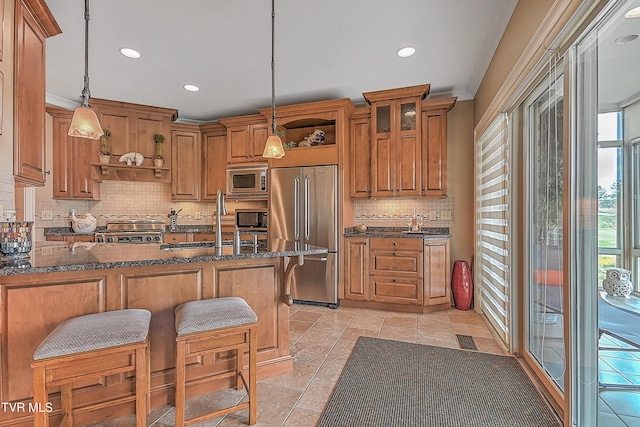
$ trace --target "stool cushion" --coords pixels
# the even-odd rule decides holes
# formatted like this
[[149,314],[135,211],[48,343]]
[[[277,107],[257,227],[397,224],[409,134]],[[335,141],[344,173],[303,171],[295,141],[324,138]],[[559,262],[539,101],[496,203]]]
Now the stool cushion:
[[187,302],[176,307],[175,312],[175,325],[177,335],[181,335],[207,331],[253,323],[257,321],[257,316],[248,304],[242,298],[236,297],[225,297]]
[[148,310],[140,309],[125,309],[105,312],[81,316],[67,320],[58,325],[43,341],[34,353],[34,360],[63,356],[142,342],[146,340],[149,330],[151,314]]

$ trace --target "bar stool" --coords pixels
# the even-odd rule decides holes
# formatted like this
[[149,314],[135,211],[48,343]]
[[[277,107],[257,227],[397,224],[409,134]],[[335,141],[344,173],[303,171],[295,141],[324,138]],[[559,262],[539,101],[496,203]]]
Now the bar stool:
[[[241,297],[224,297],[187,302],[175,308],[175,324],[177,336],[176,383],[176,416],[175,427],[182,427],[240,410],[249,408],[249,425],[256,423],[256,397],[257,315]],[[249,398],[247,402],[189,419],[185,419],[186,377],[186,358],[225,351],[236,350],[236,372],[216,374],[210,378],[216,378],[234,376],[236,383],[236,389],[241,389],[244,383]],[[244,360],[243,353],[248,344],[249,354],[249,380],[247,381],[243,372]]]
[[[125,309],[86,315],[67,320],[58,325],[42,342],[34,353],[32,365],[33,373],[34,401],[42,410],[34,413],[34,426],[39,427],[49,427],[49,415],[45,410],[48,399],[48,387],[61,386],[61,410],[63,417],[61,426],[73,426],[73,383],[80,380],[115,374],[135,370],[135,396],[119,400],[120,402],[136,400],[136,427],[146,427],[146,415],[150,409],[149,360],[148,342],[149,326],[151,314],[148,310],[138,309]],[[104,407],[104,402],[84,407],[82,411]]]

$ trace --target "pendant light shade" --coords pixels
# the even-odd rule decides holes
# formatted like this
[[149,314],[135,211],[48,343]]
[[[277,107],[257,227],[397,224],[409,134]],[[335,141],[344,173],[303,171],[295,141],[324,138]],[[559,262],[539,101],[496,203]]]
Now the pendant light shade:
[[99,122],[96,114],[90,107],[80,106],[75,110],[68,134],[69,136],[93,139],[99,139],[104,133]]
[[104,133],[96,114],[89,106],[90,92],[89,87],[88,64],[88,44],[89,22],[90,17],[89,12],[89,0],[85,0],[85,64],[84,87],[82,93],[83,103],[74,112],[71,125],[68,132],[69,136],[93,139],[99,139]]
[[282,158],[285,154],[282,142],[276,131],[275,91],[275,53],[274,55],[275,47],[275,0],[272,0],[272,51],[271,66],[272,88],[272,103],[271,107],[272,115],[272,134],[268,137],[263,154],[263,158],[273,158],[278,159]]
[[275,134],[268,137],[263,154],[263,157],[268,158],[273,158],[278,159],[282,158],[285,154],[282,142],[279,136]]

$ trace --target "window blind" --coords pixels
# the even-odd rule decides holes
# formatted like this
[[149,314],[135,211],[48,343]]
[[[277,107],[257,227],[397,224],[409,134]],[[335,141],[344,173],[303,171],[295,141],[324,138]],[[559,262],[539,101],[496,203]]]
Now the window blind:
[[478,289],[476,294],[479,299],[478,307],[491,323],[508,348],[510,339],[510,266],[509,259],[510,253],[509,182],[509,159],[510,155],[506,114],[500,114],[479,138],[476,143],[476,255],[474,280]]

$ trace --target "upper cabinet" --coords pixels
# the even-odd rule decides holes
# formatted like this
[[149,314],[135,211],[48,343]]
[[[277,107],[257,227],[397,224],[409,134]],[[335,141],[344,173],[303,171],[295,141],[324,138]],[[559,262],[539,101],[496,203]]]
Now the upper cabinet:
[[201,146],[200,131],[198,125],[180,124],[174,123],[171,134],[172,145],[171,154],[172,161],[171,178],[172,200],[189,201],[198,201],[200,198],[200,187],[202,157]]
[[429,90],[429,85],[421,85],[412,87],[365,93],[364,97],[371,105],[371,197],[408,196],[420,196],[420,174],[421,102]]
[[455,104],[457,98],[441,98],[430,100],[423,100],[422,105],[422,154],[421,158],[422,166],[422,180],[421,185],[422,191],[422,195],[429,196],[446,196],[447,186],[447,114]]
[[370,108],[358,108],[354,114],[351,123],[350,167],[351,171],[350,194],[351,198],[414,196],[446,196],[447,166],[447,113],[455,105],[456,97],[423,100],[428,93],[430,85],[420,85],[411,87],[373,92],[363,94],[366,100],[371,104]]
[[[163,182],[167,183],[171,182],[172,144],[172,123],[177,115],[177,110],[92,98],[91,104],[97,114],[102,127],[110,131],[109,148],[111,155],[110,164],[99,164],[98,159],[98,153],[95,154],[93,176],[94,180],[121,180]],[[156,145],[154,137],[157,133],[165,137],[162,149],[164,162],[163,166],[154,166],[153,158],[156,153]],[[133,152],[143,155],[143,161],[141,165],[130,165],[119,163],[119,159],[122,155]]]
[[[349,122],[355,107],[349,98],[340,99],[277,107],[276,110],[278,131],[285,146],[285,156],[280,159],[269,159],[269,167],[276,167],[324,165],[333,164],[342,164],[345,160],[342,147],[348,147],[349,133]],[[265,118],[270,118],[272,113],[271,107],[259,110]]]
[[222,189],[226,193],[226,172],[227,150],[227,129],[221,124],[215,123],[213,124],[201,125],[202,139],[202,178],[201,199],[204,201],[216,201],[217,189]]
[[266,162],[262,156],[269,132],[269,127],[266,119],[261,115],[252,115],[248,116],[220,119],[220,121],[227,129],[227,163]]
[[59,34],[61,30],[47,6],[44,0],[17,0],[15,4],[14,89],[14,178],[17,185],[30,186],[43,186],[45,182],[45,85],[46,38]]
[[85,199],[100,200],[99,184],[91,179],[91,163],[94,157],[99,150],[99,140],[73,137],[69,136],[68,132],[74,111],[51,107],[46,110],[53,118],[53,167],[52,174],[54,199]]

